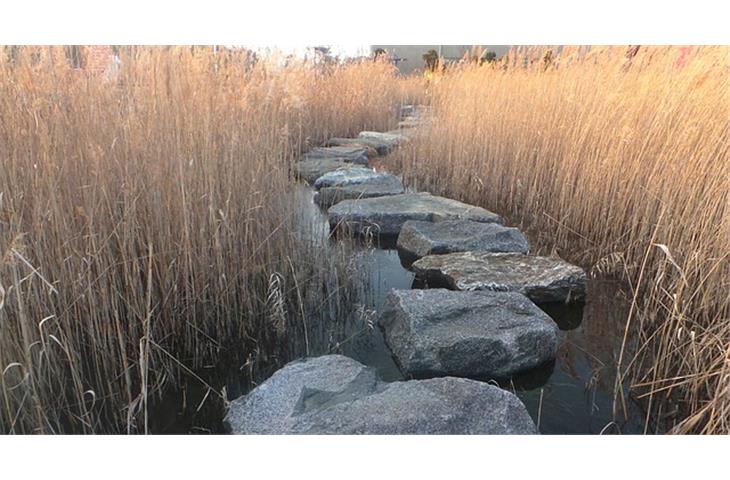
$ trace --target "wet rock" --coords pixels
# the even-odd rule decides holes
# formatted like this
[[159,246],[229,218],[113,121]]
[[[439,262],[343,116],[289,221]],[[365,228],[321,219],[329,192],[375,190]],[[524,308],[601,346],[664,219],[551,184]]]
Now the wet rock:
[[343,224],[357,234],[363,234],[371,232],[386,236],[394,236],[399,233],[402,225],[408,220],[437,221],[456,219],[467,219],[479,222],[492,223],[501,223],[501,218],[496,214],[485,209],[427,193],[406,193],[406,194],[375,198],[342,201],[328,210],[329,224],[333,228]]
[[355,168],[358,166],[350,162],[334,159],[310,159],[297,162],[296,169],[296,175],[303,180],[311,184],[315,182],[318,178],[327,173],[337,170]]
[[372,177],[368,180],[357,183],[352,183],[323,188],[321,188],[315,197],[315,202],[321,206],[328,207],[346,199],[361,199],[394,195],[403,194],[404,190],[403,184],[399,178],[395,176],[387,174],[381,174]]
[[404,374],[422,377],[450,375],[481,378],[504,378],[544,364],[555,358],[557,342],[557,327],[550,317],[523,295],[511,292],[459,292],[442,289],[425,290],[393,290],[387,298],[379,319],[387,343]]
[[392,145],[387,142],[380,141],[374,138],[349,138],[333,137],[324,144],[329,147],[336,146],[358,146],[373,149],[377,155],[386,155],[392,149]]
[[510,291],[522,293],[537,303],[581,301],[585,299],[587,281],[584,270],[559,258],[505,253],[464,252],[442,255],[429,255],[413,263],[412,268],[416,274],[431,284],[442,285],[455,290],[477,290]]
[[412,259],[417,259],[428,255],[468,251],[528,253],[529,245],[523,234],[517,229],[493,223],[481,223],[468,220],[448,220],[440,222],[408,221],[403,224],[397,242],[398,249]]
[[331,159],[341,160],[346,162],[355,163],[361,165],[368,165],[369,161],[368,156],[368,150],[366,147],[354,146],[337,146],[333,147],[321,147],[313,149],[302,156],[301,160],[304,161],[308,160]]
[[341,355],[329,355],[288,364],[247,395],[233,401],[224,421],[231,432],[237,434],[535,434],[536,428],[524,406],[516,396],[495,386],[467,379],[451,378],[385,383],[378,379],[373,369]]

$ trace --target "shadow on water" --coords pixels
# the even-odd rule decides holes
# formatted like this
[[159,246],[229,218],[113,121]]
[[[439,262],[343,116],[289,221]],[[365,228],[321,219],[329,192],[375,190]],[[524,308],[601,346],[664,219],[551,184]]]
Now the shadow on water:
[[[643,413],[631,400],[627,401],[627,413],[614,423],[613,406],[615,367],[622,339],[624,322],[627,317],[629,304],[616,281],[592,278],[589,282],[588,301],[584,304],[549,304],[539,305],[559,326],[559,343],[555,361],[508,379],[497,379],[500,386],[513,392],[521,399],[544,434],[643,433]],[[414,260],[401,255],[395,248],[395,239],[386,239],[379,242],[360,239],[356,244],[355,256],[359,271],[367,274],[363,287],[366,291],[365,302],[373,324],[377,324],[377,316],[390,289],[430,288],[436,285],[426,285],[407,268]],[[377,325],[373,325],[343,344],[340,352],[377,369],[384,380],[393,381],[403,379]],[[312,211],[313,221],[327,224],[326,212],[316,208]]]
[[[559,327],[559,342],[555,361],[508,379],[491,380],[485,379],[515,393],[523,402],[543,434],[642,433],[644,416],[634,403],[627,399],[628,413],[619,421],[613,422],[613,396],[615,365],[622,339],[624,322],[628,311],[628,301],[622,294],[618,284],[607,280],[594,279],[589,281],[588,302],[584,305],[549,304],[539,306],[553,318]],[[362,279],[355,288],[357,303],[348,314],[322,312],[310,331],[310,356],[340,352],[376,369],[384,381],[396,381],[404,379],[385,342],[376,320],[390,290],[434,287],[422,283],[407,269],[408,261],[404,262],[395,247],[394,239],[383,240],[360,238],[349,241],[355,277]],[[346,239],[331,236],[325,211],[314,205],[312,188],[300,187],[302,219],[312,225],[307,231],[325,249]],[[227,373],[224,382],[231,399],[254,387],[250,380],[252,373],[244,374],[237,368]],[[209,415],[217,420],[208,430],[215,433],[220,430],[222,411],[219,407]],[[272,365],[270,371],[259,372],[258,378],[266,379],[279,365]],[[198,387],[197,398],[202,396],[207,389]],[[177,432],[174,427],[165,432]],[[293,342],[302,342],[298,337]],[[189,432],[196,431],[187,426]]]

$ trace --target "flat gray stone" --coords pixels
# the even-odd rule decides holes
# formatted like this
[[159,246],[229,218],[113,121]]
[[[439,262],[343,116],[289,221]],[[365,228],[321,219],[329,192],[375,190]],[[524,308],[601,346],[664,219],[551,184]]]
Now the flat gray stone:
[[496,214],[485,209],[427,193],[408,193],[384,197],[342,201],[328,209],[329,224],[333,228],[339,225],[344,225],[357,234],[364,234],[368,231],[385,236],[394,236],[399,233],[402,225],[408,220],[439,221],[455,219],[467,219],[479,222],[491,223],[501,223],[501,218]]
[[296,169],[296,175],[303,180],[311,184],[315,182],[320,177],[325,174],[336,170],[347,169],[358,167],[358,165],[343,160],[331,159],[310,159],[297,162]]
[[536,434],[535,426],[521,401],[511,393],[486,383],[458,378],[444,378],[388,383],[379,380],[373,369],[341,355],[328,355],[289,363],[248,394],[233,401],[223,422],[233,434]]
[[408,140],[407,136],[400,133],[392,132],[363,131],[359,133],[357,138],[362,141],[374,142],[386,145],[389,151]]
[[324,146],[328,147],[337,146],[355,146],[366,147],[374,149],[377,155],[385,155],[389,153],[393,147],[391,143],[380,141],[374,138],[348,138],[334,137],[325,142]]
[[397,245],[398,249],[415,259],[434,254],[442,254],[467,251],[478,251],[498,253],[512,252],[517,253],[528,253],[530,248],[527,240],[518,229],[493,223],[483,223],[466,220],[450,220],[439,222],[428,222],[411,220],[404,223],[398,236]]
[[341,201],[349,199],[361,199],[394,195],[403,194],[404,190],[403,184],[399,178],[393,175],[385,174],[381,174],[380,176],[371,178],[370,180],[357,183],[352,183],[336,186],[321,188],[315,196],[315,202],[321,206],[325,207],[329,207]]
[[368,148],[357,146],[337,146],[333,147],[320,147],[313,149],[302,156],[301,160],[324,159],[333,159],[340,160],[361,165],[368,165],[369,161],[368,154]]
[[385,173],[377,172],[371,168],[357,166],[353,168],[336,170],[325,174],[318,178],[314,183],[314,187],[317,189],[328,187],[344,186],[349,185],[366,183],[392,175]]
[[423,377],[448,375],[483,378],[505,378],[543,364],[555,358],[557,343],[557,326],[549,316],[523,295],[511,292],[461,292],[442,289],[423,290],[394,290],[388,295],[379,319],[387,344],[404,374]]
[[412,267],[418,276],[427,281],[446,286],[451,289],[469,291],[478,290],[509,291],[522,293],[537,303],[581,301],[585,299],[587,279],[583,269],[558,258],[505,253],[463,252],[443,255],[429,255],[415,262]]

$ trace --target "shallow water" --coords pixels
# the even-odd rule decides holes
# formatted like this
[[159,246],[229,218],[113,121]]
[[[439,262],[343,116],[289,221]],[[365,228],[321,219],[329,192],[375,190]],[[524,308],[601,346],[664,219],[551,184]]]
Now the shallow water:
[[[556,321],[560,330],[556,362],[511,378],[498,381],[502,387],[514,392],[524,403],[543,434],[643,433],[643,413],[627,398],[627,415],[620,411],[616,422],[612,412],[615,363],[620,348],[628,304],[617,283],[600,279],[590,279],[586,305],[539,305]],[[385,381],[396,381],[404,379],[391,355],[377,326],[377,315],[391,289],[410,289],[419,287],[412,273],[403,266],[397,250],[391,245],[375,245],[371,242],[356,242],[354,257],[363,276],[364,310],[369,313],[364,320],[351,322],[352,333],[338,351],[376,369]],[[302,194],[310,200],[302,202],[302,211],[315,224],[323,224],[322,228],[315,229],[328,237],[329,231],[326,214],[311,201],[312,191]]]
[[[617,284],[608,280],[590,279],[587,304],[575,306],[540,305],[556,322],[560,330],[556,361],[510,379],[499,380],[500,386],[515,393],[523,402],[543,434],[643,433],[643,414],[631,400],[626,400],[628,413],[619,412],[619,421],[613,422],[613,392],[615,363],[620,347],[629,304]],[[298,216],[302,227],[300,234],[315,247],[328,254],[343,253],[338,242],[347,241],[355,279],[357,303],[345,314],[325,306],[310,319],[307,346],[299,335],[290,336],[289,360],[306,355],[315,356],[331,353],[344,354],[376,369],[384,381],[404,380],[377,325],[378,314],[391,289],[421,288],[413,273],[404,267],[397,251],[392,244],[376,244],[372,241],[331,238],[326,212],[313,203],[314,190],[300,185],[295,193],[297,208],[293,213]],[[152,431],[159,433],[223,433],[223,408],[198,381],[189,381],[181,386],[181,391],[170,392],[154,411]],[[243,370],[240,359],[232,359],[207,377],[206,372],[198,372],[219,389],[225,384],[229,400],[244,394],[255,386],[251,378],[267,379],[285,359],[263,366],[254,374]],[[201,405],[196,409],[180,406],[180,397],[186,405]]]

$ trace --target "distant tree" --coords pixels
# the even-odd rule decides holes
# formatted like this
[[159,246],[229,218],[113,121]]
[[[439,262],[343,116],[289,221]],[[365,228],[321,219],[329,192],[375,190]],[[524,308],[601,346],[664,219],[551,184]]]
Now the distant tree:
[[373,58],[376,60],[382,57],[383,57],[387,56],[387,52],[382,48],[377,48],[373,53]]
[[496,52],[492,51],[485,51],[483,55],[482,56],[480,64],[481,63],[490,63],[490,64],[496,61],[497,60],[497,56]]
[[437,51],[433,49],[429,49],[422,57],[425,64],[425,69],[432,72],[435,71],[438,65],[439,55]]

